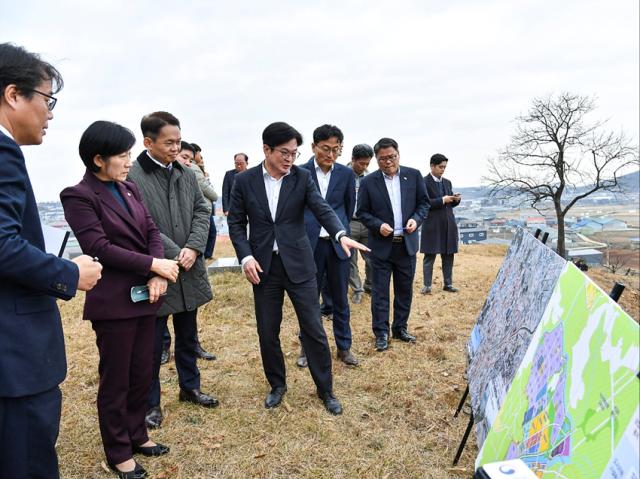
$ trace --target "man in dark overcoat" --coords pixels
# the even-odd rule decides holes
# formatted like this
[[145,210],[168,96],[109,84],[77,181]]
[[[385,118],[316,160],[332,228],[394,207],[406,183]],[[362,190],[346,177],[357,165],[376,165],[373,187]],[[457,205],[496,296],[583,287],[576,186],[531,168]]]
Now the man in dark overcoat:
[[430,206],[430,214],[423,224],[421,232],[421,244],[420,251],[424,254],[423,261],[423,286],[421,290],[421,294],[431,294],[433,267],[437,253],[441,256],[444,285],[443,290],[454,293],[459,290],[453,286],[452,274],[454,259],[454,254],[458,252],[458,231],[453,210],[461,202],[461,195],[453,193],[452,184],[448,179],[442,178],[449,160],[442,154],[434,154],[430,160],[431,173],[424,177]]
[[130,169],[128,179],[136,184],[142,194],[144,202],[159,230],[165,253],[165,258],[178,260],[181,269],[178,280],[170,284],[163,304],[157,314],[152,384],[146,421],[148,428],[159,427],[163,419],[160,403],[160,390],[159,373],[164,329],[169,315],[172,315],[175,335],[175,362],[180,386],[179,401],[187,401],[205,407],[217,407],[218,399],[200,391],[200,375],[196,360],[196,321],[198,308],[213,299],[203,256],[209,229],[210,209],[200,190],[195,174],[175,160],[181,148],[181,133],[179,119],[167,112],[154,112],[142,118],[141,125],[146,150],[141,153]]

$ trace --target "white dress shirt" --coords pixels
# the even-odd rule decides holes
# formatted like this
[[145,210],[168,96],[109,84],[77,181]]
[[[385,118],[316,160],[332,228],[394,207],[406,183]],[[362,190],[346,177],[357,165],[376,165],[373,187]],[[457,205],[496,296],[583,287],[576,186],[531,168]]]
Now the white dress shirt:
[[148,157],[155,163],[164,169],[169,169],[167,170],[171,171],[173,166],[172,163],[166,164],[164,164],[156,159],[150,154],[148,150],[146,152]]
[[14,137],[13,136],[4,126],[0,124],[0,131],[10,138],[15,141]]
[[393,236],[403,236],[403,231],[401,201],[400,174],[400,167],[393,177],[388,176],[383,173],[385,183],[391,202],[394,219],[393,232]]
[[[283,179],[290,174],[290,171],[278,179],[276,179],[269,174],[265,167],[263,162],[262,167],[263,179],[272,221],[275,222],[275,218]],[[241,265],[244,266],[250,260],[255,258],[251,255],[249,255],[241,259]],[[274,237],[274,243],[272,249],[273,252],[278,252],[278,247],[277,242]]]
[[[435,176],[431,173],[429,173],[434,181],[437,183],[442,183],[442,179],[441,177],[439,178]],[[443,206],[445,204],[444,199],[444,189],[443,187],[443,193],[442,202]]]
[[[332,165],[328,172],[325,174],[318,164],[314,158],[314,165],[320,191],[322,197],[326,200],[326,196],[331,176],[334,166]],[[330,236],[324,227],[321,227],[319,234],[319,238],[327,238]]]

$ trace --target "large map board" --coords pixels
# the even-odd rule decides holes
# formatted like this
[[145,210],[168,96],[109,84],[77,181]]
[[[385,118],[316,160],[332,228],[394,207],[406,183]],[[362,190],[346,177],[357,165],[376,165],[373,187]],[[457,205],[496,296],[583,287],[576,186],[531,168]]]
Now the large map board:
[[476,429],[477,444],[481,447],[526,351],[530,340],[541,318],[561,271],[566,261],[526,231],[519,228],[510,246],[474,328],[468,346],[469,361],[468,374],[469,388]]
[[538,327],[477,459],[476,467],[490,462],[520,458],[540,477],[589,479],[594,478],[638,479],[640,420],[639,416],[640,384],[638,373],[640,357],[638,324],[588,278],[569,262],[562,272]]

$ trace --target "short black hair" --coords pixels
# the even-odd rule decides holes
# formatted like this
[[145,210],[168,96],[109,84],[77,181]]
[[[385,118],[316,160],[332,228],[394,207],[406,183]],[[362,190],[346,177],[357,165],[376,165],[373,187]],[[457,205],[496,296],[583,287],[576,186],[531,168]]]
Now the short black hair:
[[194,148],[195,152],[200,152],[202,151],[201,147],[197,144],[195,143],[191,143],[191,146]]
[[246,164],[247,162],[248,164],[248,160],[249,158],[247,154],[240,152],[241,153],[236,153],[234,156],[234,161],[235,159],[238,155],[240,155],[244,156]]
[[180,127],[180,122],[175,116],[170,113],[163,111],[157,111],[144,116],[141,121],[141,128],[143,136],[150,138],[154,141],[156,140],[161,129],[165,126],[170,125]]
[[440,164],[443,162],[449,162],[448,158],[441,154],[437,153],[433,155],[432,155],[430,159],[430,165],[431,165],[435,166]]
[[352,154],[352,159],[369,158],[373,158],[374,154],[372,147],[367,144],[358,144],[353,147]]
[[389,147],[393,147],[395,150],[399,152],[398,143],[394,140],[390,138],[381,138],[374,146],[374,152],[377,157],[377,155],[380,149],[388,148]]
[[184,150],[188,150],[192,152],[194,155],[195,157],[196,151],[192,143],[189,143],[185,141],[181,141],[181,147],[180,151]]
[[109,157],[121,154],[130,150],[135,143],[135,137],[131,130],[116,123],[108,121],[96,121],[89,126],[84,132],[81,137],[79,145],[79,153],[81,158],[87,169],[93,172],[97,172],[101,170],[93,161],[96,155],[100,155],[107,162]]
[[288,142],[293,139],[295,139],[299,147],[303,142],[303,137],[295,128],[284,122],[274,122],[266,127],[262,134],[262,140],[264,144],[271,148],[281,145]]
[[326,141],[333,137],[337,138],[339,143],[343,143],[344,136],[342,132],[338,127],[334,125],[324,124],[314,130],[313,135],[313,139],[314,145],[321,141]]
[[52,91],[54,94],[58,92],[63,88],[64,84],[61,74],[57,69],[47,62],[41,59],[39,55],[29,52],[22,47],[9,43],[2,43],[0,46],[0,96],[4,94],[6,87],[10,85],[15,84],[20,94],[28,98],[33,97],[35,89],[44,81],[50,80],[52,84]]

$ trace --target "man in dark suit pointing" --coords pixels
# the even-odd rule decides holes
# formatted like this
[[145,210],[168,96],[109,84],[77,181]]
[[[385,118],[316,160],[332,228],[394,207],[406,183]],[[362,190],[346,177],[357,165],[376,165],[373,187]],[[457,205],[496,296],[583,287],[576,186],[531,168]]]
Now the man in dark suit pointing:
[[[339,242],[348,257],[350,248],[368,249],[348,237],[337,215],[320,194],[312,179],[309,171],[292,165],[299,155],[298,148],[302,143],[302,135],[287,123],[277,122],[268,126],[262,133],[264,162],[236,176],[228,216],[229,234],[246,277],[253,285],[255,309],[263,367],[271,389],[265,400],[265,408],[272,408],[280,404],[287,389],[284,360],[279,338],[284,292],[288,293],[298,318],[302,343],[307,355],[308,365],[319,395],[329,413],[340,415],[343,407],[333,393],[330,350],[320,317],[316,272],[312,249],[305,231],[304,208],[309,208],[334,241]],[[247,225],[250,233],[247,239]]]
[[389,289],[391,277],[393,276],[394,292],[394,310],[391,331],[394,338],[406,342],[415,342],[415,337],[407,331],[412,299],[412,290],[418,247],[417,229],[428,214],[427,194],[422,176],[418,170],[407,167],[400,167],[400,156],[397,142],[390,138],[383,138],[373,147],[378,164],[379,170],[366,176],[362,179],[358,196],[358,210],[356,215],[369,230],[369,246],[371,250],[372,280],[372,328],[376,339],[375,344],[377,351],[388,350],[389,328]]

